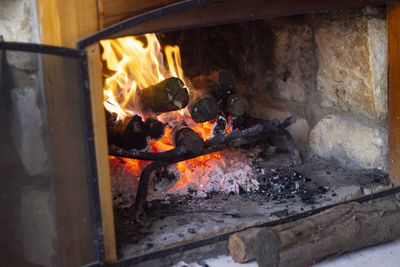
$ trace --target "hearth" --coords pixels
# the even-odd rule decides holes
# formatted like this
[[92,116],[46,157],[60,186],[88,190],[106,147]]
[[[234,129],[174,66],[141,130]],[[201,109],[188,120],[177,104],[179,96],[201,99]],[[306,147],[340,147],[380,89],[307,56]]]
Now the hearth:
[[[10,55],[8,61],[31,54],[30,67],[12,61],[6,69],[10,74],[6,81],[5,101],[12,98],[11,104],[3,106],[12,114],[13,120],[0,120],[13,133],[2,139],[9,151],[22,159],[21,168],[34,173],[43,165],[52,167],[32,175],[40,176],[42,183],[22,183],[35,207],[42,207],[38,198],[57,202],[48,214],[50,222],[44,223],[53,231],[43,239],[50,248],[53,237],[58,244],[51,254],[58,262],[102,264],[106,261],[114,265],[148,264],[163,265],[227,252],[227,239],[233,234],[254,227],[268,227],[296,221],[348,202],[363,203],[399,192],[388,175],[387,84],[386,30],[386,10],[382,5],[364,7],[368,4],[384,4],[379,1],[350,1],[339,5],[303,2],[304,6],[282,5],[273,0],[270,4],[251,1],[245,5],[239,1],[194,1],[188,0],[149,12],[116,24],[80,41],[77,50],[29,44],[2,43],[0,47]],[[39,106],[29,115],[46,123],[38,128],[30,121],[24,102]],[[80,241],[81,246],[76,248],[78,257],[68,257],[63,248]],[[22,86],[33,77],[39,82],[28,90],[12,90],[13,85]],[[43,131],[49,135],[35,143],[23,129],[42,137]],[[63,206],[84,207],[80,213],[71,209],[61,212]],[[41,73],[41,66],[53,64],[55,70]],[[28,154],[22,143],[32,146],[35,153]],[[67,235],[84,227],[85,235]],[[28,261],[41,262],[40,258],[30,253]],[[90,247],[86,252],[94,257],[80,255],[83,246]],[[46,161],[43,157],[41,141],[45,152],[52,155]],[[5,164],[9,174],[14,175],[13,166]],[[75,85],[72,94],[67,93],[71,83]],[[44,88],[42,95],[36,93],[35,88]],[[33,236],[25,228],[25,239]],[[28,159],[37,156],[37,164]],[[95,246],[86,245],[95,239]],[[368,241],[364,244],[374,244],[376,240]],[[341,7],[354,9],[336,10]]]

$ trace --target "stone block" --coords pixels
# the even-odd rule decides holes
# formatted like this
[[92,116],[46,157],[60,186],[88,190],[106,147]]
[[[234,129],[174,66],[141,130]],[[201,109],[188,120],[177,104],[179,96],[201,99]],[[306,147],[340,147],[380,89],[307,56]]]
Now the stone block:
[[317,47],[317,58],[318,62],[317,81],[317,89],[319,93],[319,102],[324,107],[333,108],[339,111],[345,111],[365,116],[369,118],[384,120],[387,116],[387,52],[386,21],[383,19],[364,16],[360,15],[351,18],[347,17],[336,19],[331,18],[319,20],[315,23],[315,40]]
[[370,126],[358,121],[353,121],[336,115],[332,115],[324,118],[316,124],[316,126],[310,131],[309,141],[312,152],[320,157],[328,160],[335,159],[345,167],[365,169],[371,169],[376,168],[387,172],[387,132],[386,128]]
[[[40,43],[39,32],[39,25],[37,17],[36,2],[35,0],[2,0],[0,7],[0,34],[4,36],[5,41]],[[7,52],[7,59],[9,63],[19,69],[24,70],[32,71],[37,69],[37,57],[31,53],[11,52]]]
[[261,21],[256,23],[256,44],[257,48],[256,67],[259,73],[256,82],[259,87],[266,86],[271,88],[266,88],[275,97],[281,99],[304,103],[307,101],[307,91],[314,88],[315,74],[316,70],[315,47],[312,29],[307,21],[303,16],[296,17]]

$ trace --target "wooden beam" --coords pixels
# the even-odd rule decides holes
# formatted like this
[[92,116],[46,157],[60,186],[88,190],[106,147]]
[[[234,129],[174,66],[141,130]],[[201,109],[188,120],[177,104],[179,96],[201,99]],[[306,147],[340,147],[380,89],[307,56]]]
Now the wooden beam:
[[388,93],[389,97],[388,106],[389,110],[388,113],[388,128],[389,150],[389,176],[392,182],[397,185],[400,185],[400,74],[400,1],[389,1],[387,5],[387,27],[388,49]]
[[76,48],[77,41],[85,37],[98,31],[97,6],[97,0],[91,0],[84,1],[74,0],[70,0],[66,1],[60,0],[37,0],[38,12],[41,29],[41,39],[43,44],[55,45],[72,48]]
[[[126,35],[139,34],[151,32],[157,32],[196,27],[229,23],[258,19],[292,15],[325,10],[359,7],[370,5],[385,4],[386,0],[285,0],[287,1],[277,0],[262,1],[256,0],[223,0],[200,7],[191,9],[175,14],[165,16],[140,25],[132,29],[130,34],[127,30]],[[113,5],[115,3],[123,0],[99,0],[103,9],[100,19],[102,24],[106,27],[135,15],[137,15],[149,10],[172,3],[177,1],[171,0],[145,1],[141,0],[127,1],[131,4],[127,4]]]
[[[98,43],[87,49],[88,55],[88,62],[91,91],[91,101],[93,117],[97,169],[98,175],[104,239],[106,257],[106,261],[109,262],[116,260],[116,250],[114,220],[112,204],[111,187],[108,160],[107,142],[106,133],[104,108],[102,106],[103,99],[102,90],[102,81],[100,61],[100,55]],[[98,31],[97,4],[97,0],[70,0],[66,1],[62,0],[37,0],[38,11],[41,28],[41,36],[43,44],[75,48],[77,41]],[[48,74],[53,72],[53,66],[44,62],[43,66],[46,82]]]
[[103,84],[101,72],[100,57],[100,48],[98,43],[96,43],[86,48],[88,58],[88,62],[91,102],[94,134],[94,138],[96,151],[97,166],[100,197],[104,239],[106,256],[106,261],[109,262],[116,260],[116,248],[114,218],[112,202],[112,196],[108,155],[108,150],[105,112],[103,104]]
[[181,0],[159,0],[155,1],[141,0],[133,0],[129,1],[123,0],[98,0],[99,20],[99,24],[101,29],[112,25],[121,21],[143,13],[153,9],[157,8],[177,2]]

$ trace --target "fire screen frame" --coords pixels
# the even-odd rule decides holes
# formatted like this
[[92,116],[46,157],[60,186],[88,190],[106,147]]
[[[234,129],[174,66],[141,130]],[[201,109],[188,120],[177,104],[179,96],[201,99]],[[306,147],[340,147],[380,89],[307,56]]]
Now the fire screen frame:
[[[87,188],[88,195],[79,197],[88,200],[89,214],[87,214],[88,219],[73,217],[76,215],[57,209],[57,203],[54,211],[59,222],[59,216],[73,219],[67,219],[68,222],[83,220],[89,221],[91,235],[94,239],[88,242],[93,243],[94,254],[93,257],[94,261],[87,264],[96,266],[105,262],[105,256],[103,234],[101,219],[100,203],[95,156],[94,137],[91,108],[90,95],[88,84],[87,67],[87,56],[85,51],[61,47],[29,43],[11,42],[4,42],[0,41],[0,46],[2,73],[5,65],[6,52],[18,53],[38,56],[39,73],[42,61],[49,60],[55,64],[52,66],[68,72],[68,69],[63,68],[63,64],[67,65],[68,60],[76,60],[78,66],[76,79],[81,86],[75,87],[71,86],[70,90],[75,90],[74,97],[79,95],[79,97],[73,99],[74,103],[80,103],[76,108],[80,111],[75,114],[81,114],[81,120],[76,121],[77,125],[68,127],[76,127],[77,134],[82,137],[83,146],[77,148],[81,150],[84,161],[81,165],[85,166],[86,173],[80,173],[78,180],[82,177],[86,177]],[[61,266],[65,266],[69,264],[78,264],[77,260],[80,256],[67,251],[72,242],[68,240],[69,233],[65,231],[68,227],[60,226],[57,222],[55,238],[59,238],[59,233],[64,232],[63,237],[58,241],[57,250],[67,250],[57,254],[57,260]],[[57,199],[57,192],[70,189],[74,190],[73,182],[65,182],[50,170],[52,181],[49,182],[57,185],[59,191],[51,191],[51,194],[55,194],[54,199]],[[54,80],[54,84],[43,84],[44,90],[44,96],[46,102],[55,100],[47,99],[47,93],[52,92],[53,96],[58,94],[63,89],[56,86],[61,82]],[[58,128],[62,130],[62,127],[52,124],[47,121],[45,122],[49,136],[50,155],[54,155],[54,153],[63,153],[66,151],[53,151],[53,146],[57,147],[50,137],[52,132]],[[49,118],[47,114],[54,110],[49,110],[49,103],[44,104],[45,119]],[[4,75],[0,89],[5,89],[5,93],[9,85],[4,82]],[[70,80],[69,73],[58,73]],[[52,169],[53,156],[50,156],[50,163],[46,163]],[[78,209],[81,207],[66,207],[66,210],[74,209]],[[69,114],[70,110],[64,110],[62,114]],[[38,80],[40,82],[43,74],[39,74]],[[69,100],[65,100],[69,109],[74,109],[68,106]],[[87,189],[79,189],[77,191],[82,192]],[[61,139],[58,143],[64,143]],[[76,147],[76,143],[71,145]],[[67,258],[73,258],[69,261]],[[66,184],[67,188],[63,188]],[[62,199],[60,203],[64,203]]]

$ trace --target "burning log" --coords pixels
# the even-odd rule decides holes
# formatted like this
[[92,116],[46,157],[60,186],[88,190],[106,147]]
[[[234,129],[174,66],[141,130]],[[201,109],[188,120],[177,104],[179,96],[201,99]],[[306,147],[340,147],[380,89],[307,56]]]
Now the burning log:
[[191,117],[196,123],[200,123],[209,121],[214,119],[217,115],[219,110],[219,106],[216,100],[212,94],[206,90],[194,90],[193,94],[189,103],[188,109]]
[[125,128],[122,132],[121,137],[121,142],[124,148],[131,149],[141,150],[147,147],[148,146],[149,132],[149,127],[143,122],[141,117],[137,115],[134,115],[129,121],[129,122]]
[[231,235],[228,245],[230,253],[236,262],[247,262],[255,259],[259,266],[310,266],[327,257],[344,253],[400,238],[400,206],[398,202],[386,200],[366,205],[362,205],[354,202],[334,207],[316,215],[293,222],[268,228],[254,228]]
[[223,114],[219,114],[218,117],[212,127],[212,132],[211,137],[213,137],[217,135],[225,134],[226,133],[226,129],[228,125],[227,119],[226,118]]
[[236,94],[231,94],[227,99],[225,105],[225,111],[233,115],[237,116],[241,116],[248,111],[249,107],[249,104],[247,100],[243,96]]
[[231,130],[240,129],[243,125],[245,121],[245,118],[242,116],[232,116],[229,121],[229,126]]
[[204,147],[204,141],[195,131],[190,128],[186,127],[178,127],[172,132],[173,143],[175,147],[183,146],[186,147],[187,151],[191,153],[200,153],[203,151]]
[[189,98],[188,91],[184,84],[179,78],[171,77],[159,83],[138,91],[137,97],[138,97],[137,101],[141,106],[143,111],[149,111],[155,113],[160,113],[172,111],[177,110],[184,108],[188,104]]
[[153,139],[157,140],[164,136],[165,132],[165,128],[163,124],[159,121],[153,118],[149,118],[145,120],[145,123],[149,129],[149,136]]

